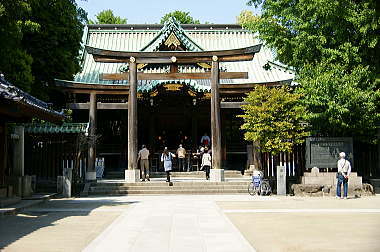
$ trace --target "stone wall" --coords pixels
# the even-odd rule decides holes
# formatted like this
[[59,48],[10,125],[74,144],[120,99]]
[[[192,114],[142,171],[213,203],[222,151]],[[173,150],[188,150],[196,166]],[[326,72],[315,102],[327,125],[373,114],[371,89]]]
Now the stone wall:
[[[311,172],[305,172],[301,179],[301,184],[294,184],[291,188],[295,196],[336,196],[336,187],[337,183],[336,172],[319,172],[318,168],[315,167],[311,169]],[[356,197],[374,195],[374,190],[371,184],[362,184],[362,177],[358,176],[356,172],[352,172],[349,177],[348,188],[348,197]]]

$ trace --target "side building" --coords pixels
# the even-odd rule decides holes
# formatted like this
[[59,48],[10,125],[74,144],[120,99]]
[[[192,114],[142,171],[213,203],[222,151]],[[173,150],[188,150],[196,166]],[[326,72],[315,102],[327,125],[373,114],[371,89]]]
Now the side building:
[[6,199],[15,196],[28,196],[32,193],[31,186],[31,177],[28,171],[30,164],[25,161],[24,148],[25,150],[24,123],[31,122],[34,118],[61,125],[65,117],[63,114],[52,109],[50,105],[36,98],[16,87],[7,81],[2,74],[0,77],[0,204],[4,205],[15,202]]

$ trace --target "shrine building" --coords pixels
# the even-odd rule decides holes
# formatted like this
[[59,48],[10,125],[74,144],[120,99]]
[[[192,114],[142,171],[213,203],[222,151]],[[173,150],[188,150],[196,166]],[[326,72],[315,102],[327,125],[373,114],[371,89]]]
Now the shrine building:
[[179,24],[174,18],[163,24],[88,25],[83,38],[84,49],[82,55],[82,71],[76,74],[73,81],[56,79],[56,84],[64,94],[67,108],[73,109],[73,122],[82,123],[89,123],[89,134],[97,139],[90,148],[87,175],[88,179],[94,179],[94,163],[96,157],[104,158],[106,172],[137,168],[136,155],[142,144],[146,145],[152,154],[150,163],[152,171],[161,171],[159,156],[167,146],[173,153],[181,143],[189,153],[188,165],[191,170],[197,169],[190,153],[195,152],[201,144],[201,137],[206,134],[210,137],[210,145],[214,161],[212,168],[230,170],[242,170],[246,168],[250,153],[247,149],[249,143],[244,140],[243,133],[240,129],[242,120],[236,116],[242,113],[241,107],[244,97],[257,85],[273,86],[286,84],[290,85],[294,78],[294,73],[285,66],[277,62],[273,51],[262,44],[255,34],[236,24]]

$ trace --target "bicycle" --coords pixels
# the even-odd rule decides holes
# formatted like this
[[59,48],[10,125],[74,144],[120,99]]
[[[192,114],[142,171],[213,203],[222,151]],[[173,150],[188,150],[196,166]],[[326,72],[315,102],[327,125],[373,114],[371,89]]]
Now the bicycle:
[[267,179],[263,179],[263,175],[262,172],[257,172],[255,175],[255,172],[252,176],[252,180],[248,186],[248,193],[253,196],[256,195],[261,195],[263,196],[272,194],[271,193],[271,188],[268,180]]

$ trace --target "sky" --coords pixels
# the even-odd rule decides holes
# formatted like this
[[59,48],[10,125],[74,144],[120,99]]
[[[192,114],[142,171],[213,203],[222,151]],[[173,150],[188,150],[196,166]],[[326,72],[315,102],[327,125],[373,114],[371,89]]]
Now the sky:
[[111,9],[115,15],[127,19],[127,24],[148,24],[159,23],[162,16],[163,16],[167,13],[178,10],[189,12],[192,17],[199,20],[202,24],[207,21],[211,23],[220,24],[225,24],[236,23],[236,16],[238,16],[242,10],[250,10],[254,11],[254,7],[248,6],[246,4],[247,0],[139,0],[76,0],[77,4],[85,10],[88,14],[88,18],[94,20],[96,14],[105,9]]

